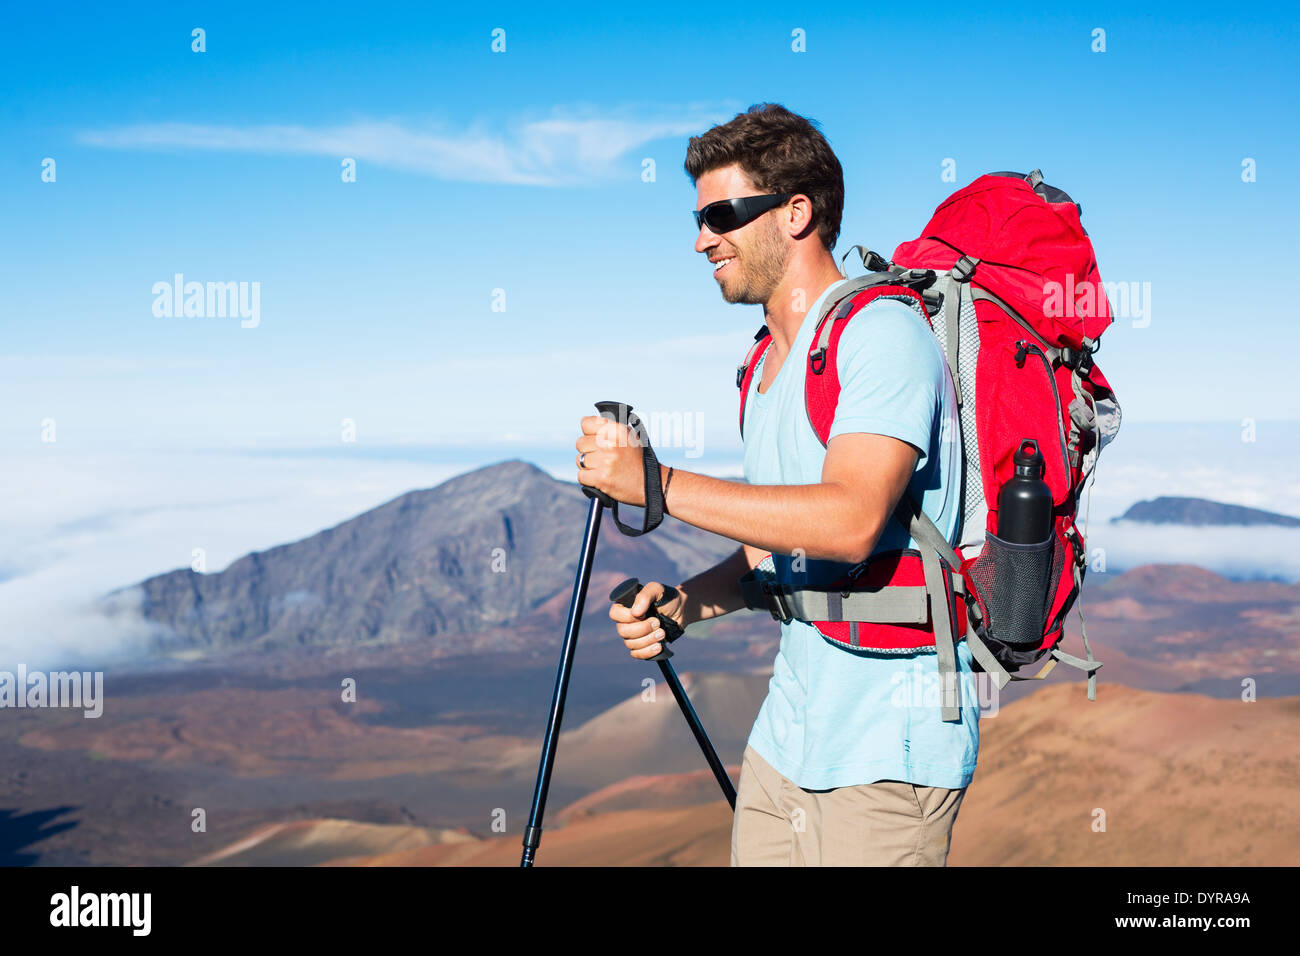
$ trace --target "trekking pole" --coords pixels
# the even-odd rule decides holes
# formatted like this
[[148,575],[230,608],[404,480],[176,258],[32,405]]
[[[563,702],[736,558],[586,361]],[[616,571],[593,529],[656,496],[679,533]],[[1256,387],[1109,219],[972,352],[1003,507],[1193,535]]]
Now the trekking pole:
[[580,625],[602,517],[606,506],[612,509],[617,527],[625,534],[638,535],[653,529],[663,518],[662,490],[659,485],[658,464],[639,420],[634,416],[630,405],[608,401],[595,403],[601,415],[636,429],[643,442],[646,478],[646,510],[643,528],[639,531],[624,525],[618,518],[617,502],[599,490],[583,485],[582,492],[590,499],[586,525],[566,626],[528,823],[523,836],[522,868],[531,867],[541,838],[542,824]]
[[591,498],[581,552],[566,627],[528,824],[523,837],[523,850],[520,867],[530,868],[540,842],[544,812],[578,635],[600,525],[607,497],[585,486],[582,490]]
[[[660,615],[660,625],[665,632],[663,648],[659,654],[649,660],[657,663],[665,680],[672,692],[708,764],[734,812],[736,793],[727,771],[718,756],[673,666],[668,659],[673,655],[667,644],[681,636],[683,629],[672,620]],[[631,608],[641,587],[638,578],[629,578],[613,589],[610,595],[610,601]],[[666,585],[662,596],[655,601],[656,608],[680,596],[677,589]]]
[[[602,416],[624,423],[637,432],[641,442],[645,475],[645,513],[641,530],[624,525],[618,517],[617,502],[602,492],[588,486],[582,486],[583,493],[591,499],[566,627],[528,823],[523,836],[522,868],[532,867],[541,838],[542,824],[580,625],[604,509],[609,506],[619,531],[630,536],[645,534],[659,525],[663,516],[663,498],[659,480],[659,465],[640,421],[634,416],[630,405],[614,402],[597,402],[596,407]],[[725,795],[734,809],[735,791],[673,667],[666,661],[672,652],[665,646],[655,658]],[[667,643],[679,637],[683,630],[670,620],[662,619]],[[669,587],[657,603],[663,603],[678,593]],[[639,582],[631,578],[633,596],[639,589]],[[625,580],[616,593],[630,583]]]

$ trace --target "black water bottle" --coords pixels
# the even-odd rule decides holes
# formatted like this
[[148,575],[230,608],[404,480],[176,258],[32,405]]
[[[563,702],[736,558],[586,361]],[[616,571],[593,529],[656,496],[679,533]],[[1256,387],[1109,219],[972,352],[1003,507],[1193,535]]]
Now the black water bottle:
[[1010,543],[1035,544],[1045,541],[1051,533],[1053,501],[1050,486],[1043,480],[1044,462],[1034,439],[1023,439],[1013,458],[1014,474],[1001,488],[998,498],[998,537]]

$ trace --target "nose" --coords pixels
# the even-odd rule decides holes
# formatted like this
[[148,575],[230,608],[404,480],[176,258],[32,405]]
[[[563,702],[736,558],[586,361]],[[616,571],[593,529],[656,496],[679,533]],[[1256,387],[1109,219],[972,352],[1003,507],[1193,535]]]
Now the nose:
[[700,231],[694,246],[695,251],[705,253],[719,244],[719,240],[716,234],[713,233],[706,224],[700,226]]

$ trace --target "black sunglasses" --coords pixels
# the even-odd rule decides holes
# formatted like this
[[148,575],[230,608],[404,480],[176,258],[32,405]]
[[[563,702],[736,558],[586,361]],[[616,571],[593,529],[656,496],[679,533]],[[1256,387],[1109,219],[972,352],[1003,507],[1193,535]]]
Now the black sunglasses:
[[783,204],[797,194],[791,193],[780,193],[719,200],[693,212],[698,230],[705,224],[715,233],[725,233],[745,225],[764,213]]

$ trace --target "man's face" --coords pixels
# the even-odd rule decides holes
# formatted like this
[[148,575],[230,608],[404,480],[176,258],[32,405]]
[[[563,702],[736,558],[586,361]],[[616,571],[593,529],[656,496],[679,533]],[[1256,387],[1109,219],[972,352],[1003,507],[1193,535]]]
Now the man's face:
[[[788,238],[780,227],[778,217],[784,206],[764,213],[754,220],[738,228],[722,234],[714,234],[707,225],[702,226],[694,248],[707,256],[714,265],[714,273],[724,300],[731,303],[766,304],[783,278],[791,250]],[[735,164],[705,173],[697,181],[697,210],[715,201],[762,194]]]

